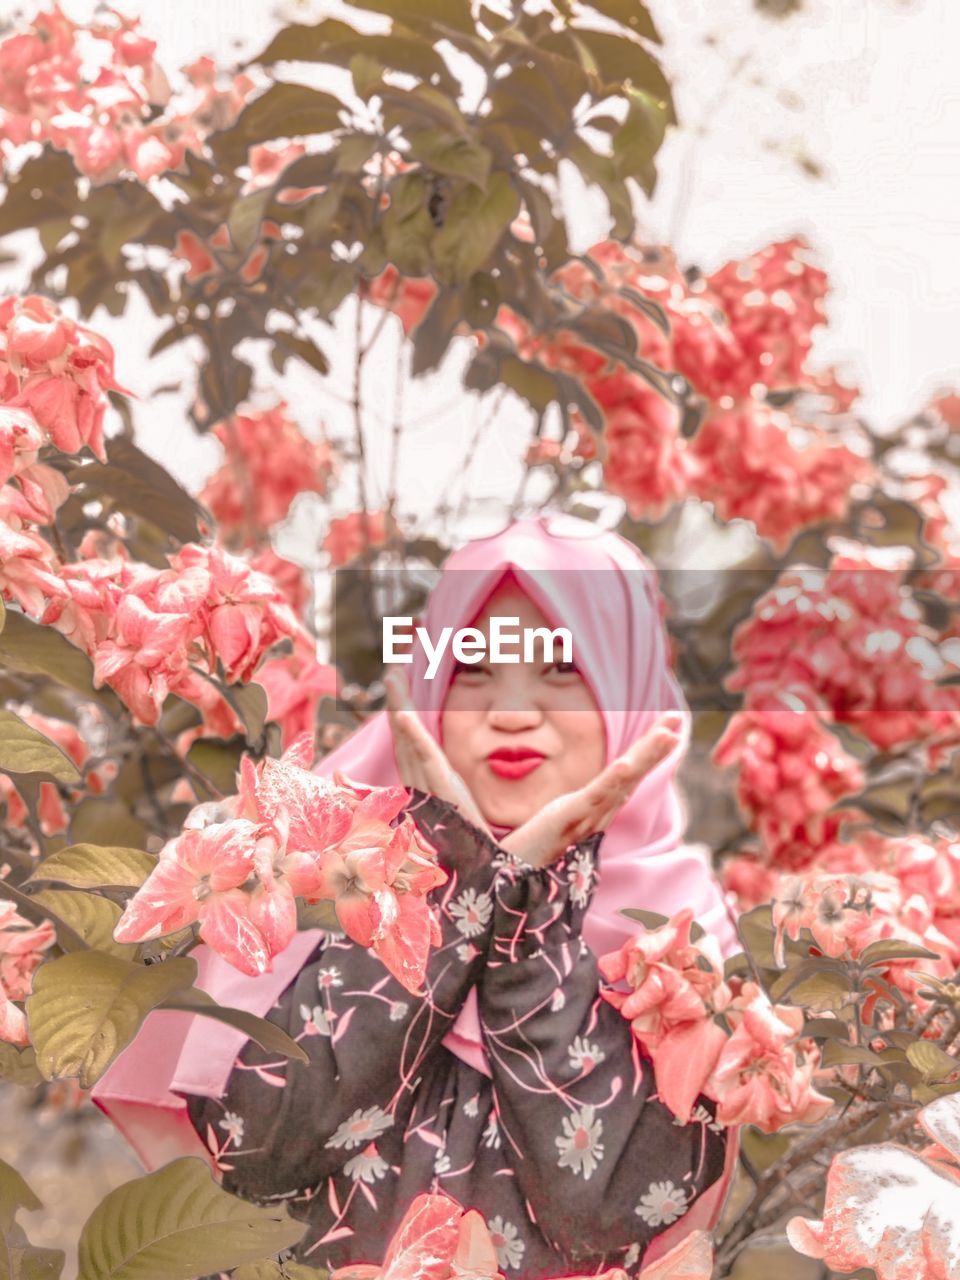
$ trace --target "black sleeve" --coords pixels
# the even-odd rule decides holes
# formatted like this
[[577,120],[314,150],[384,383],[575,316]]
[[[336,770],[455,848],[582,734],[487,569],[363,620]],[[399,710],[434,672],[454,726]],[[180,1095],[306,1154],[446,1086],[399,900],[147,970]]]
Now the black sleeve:
[[550,867],[536,870],[512,860],[505,861],[495,883],[493,927],[489,957],[479,984],[479,1010],[503,1135],[521,1189],[544,1236],[576,1262],[640,1243],[645,1248],[654,1236],[677,1220],[723,1172],[726,1135],[714,1122],[715,1106],[701,1096],[692,1122],[681,1126],[657,1097],[652,1064],[641,1053],[628,1021],[600,995],[601,980],[595,956],[581,939],[581,926],[595,885],[601,835],[573,847]]
[[420,829],[437,850],[439,862],[451,878],[428,893],[428,900],[438,908],[443,942],[430,953],[422,995],[409,993],[369,950],[336,933],[324,934],[316,951],[267,1016],[300,1043],[309,1056],[309,1064],[280,1058],[249,1041],[239,1056],[220,1101],[187,1095],[188,1112],[195,1129],[218,1158],[227,1189],[246,1198],[261,1199],[307,1189],[341,1168],[351,1155],[350,1123],[383,1132],[392,1126],[399,1102],[412,1091],[427,1056],[438,1049],[485,964],[493,907],[491,893],[499,852],[497,845],[442,800],[414,791],[409,810]]

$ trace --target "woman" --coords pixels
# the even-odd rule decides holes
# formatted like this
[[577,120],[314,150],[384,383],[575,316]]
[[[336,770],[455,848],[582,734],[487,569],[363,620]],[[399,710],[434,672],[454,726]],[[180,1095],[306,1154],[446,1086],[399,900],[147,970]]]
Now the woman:
[[456,664],[449,647],[432,681],[422,653],[413,653],[412,706],[395,674],[388,677],[389,707],[317,767],[367,784],[411,786],[410,811],[451,879],[429,896],[438,909],[444,941],[430,956],[423,996],[411,996],[370,952],[336,933],[299,935],[264,983],[207,966],[207,988],[222,1001],[264,1013],[302,1043],[310,1064],[281,1060],[256,1046],[208,1023],[192,1027],[168,1079],[232,1192],[260,1201],[281,1199],[310,1225],[296,1256],[318,1267],[381,1261],[388,1241],[416,1194],[439,1189],[484,1213],[506,1276],[529,1280],[624,1266],[632,1275],[694,1225],[710,1225],[717,1212],[728,1151],[705,1098],[693,1123],[680,1127],[658,1099],[653,1074],[627,1023],[601,995],[596,957],[617,948],[637,927],[619,911],[637,906],[668,913],[687,905],[728,944],[731,930],[719,891],[701,857],[677,847],[683,820],[671,779],[686,744],[683,697],[670,671],[652,572],[630,543],[583,522],[555,518],[519,522],[494,539],[479,540],[449,557],[422,621],[434,639],[443,627],[474,626],[488,639],[492,618],[517,618],[521,627],[570,628],[574,663],[555,653],[535,662]]

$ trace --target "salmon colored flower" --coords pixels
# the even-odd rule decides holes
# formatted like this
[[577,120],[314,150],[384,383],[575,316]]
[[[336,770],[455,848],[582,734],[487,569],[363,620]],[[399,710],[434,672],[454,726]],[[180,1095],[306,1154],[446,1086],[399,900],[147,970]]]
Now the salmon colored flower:
[[834,1103],[814,1089],[812,1081],[821,1057],[814,1041],[800,1035],[806,1016],[801,1008],[772,1004],[756,983],[745,983],[740,994],[725,1013],[734,1030],[723,1046],[703,1092],[718,1103],[717,1122],[726,1125],[753,1124],[768,1134],[794,1123],[814,1123],[826,1116]]
[[726,1008],[732,996],[723,978],[723,961],[716,939],[704,933],[695,943],[689,938],[694,914],[686,909],[676,914],[669,922],[628,941],[618,951],[599,958],[598,967],[608,982],[627,982],[629,993],[603,988],[600,995],[630,1020],[635,1034],[653,1060],[659,1097],[683,1123],[687,1122],[725,1040],[725,1033],[712,1016]]
[[137,719],[146,724],[155,724],[172,683],[186,665],[186,647],[193,635],[193,623],[190,614],[155,612],[139,597],[131,593],[124,595],[116,606],[113,637],[100,643],[94,653],[94,686],[98,688],[107,682],[116,691]]
[[33,974],[43,958],[45,952],[55,941],[55,930],[50,921],[36,927],[20,915],[12,902],[0,900],[0,1040],[22,1046],[29,1043],[26,1021],[23,1011],[15,1002],[24,1000],[31,992]]
[[157,865],[127,905],[114,933],[115,941],[130,943],[158,938],[198,922],[200,938],[240,970],[253,976],[270,968],[270,950],[262,935],[249,918],[250,895],[242,889],[254,874],[254,854],[259,827],[246,819],[233,819],[197,830],[188,828],[161,849]]
[[821,1259],[830,1270],[845,1273],[864,1268],[871,1269],[879,1280],[951,1280],[956,1276],[960,1249],[960,1174],[956,1163],[960,1158],[960,1101],[955,1094],[936,1099],[918,1113],[918,1122],[949,1160],[943,1161],[892,1143],[860,1146],[834,1155],[827,1176],[822,1220],[794,1217],[787,1223],[787,1234],[793,1248],[805,1256]]
[[375,548],[387,542],[389,521],[386,512],[354,512],[345,517],[332,519],[328,531],[321,545],[323,550],[327,552],[334,567],[340,567],[361,554],[369,547]]

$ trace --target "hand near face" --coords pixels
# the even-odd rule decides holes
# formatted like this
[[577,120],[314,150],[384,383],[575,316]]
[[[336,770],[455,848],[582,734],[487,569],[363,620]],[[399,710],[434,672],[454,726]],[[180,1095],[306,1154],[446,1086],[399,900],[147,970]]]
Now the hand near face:
[[605,767],[597,777],[583,787],[555,799],[502,839],[501,847],[537,867],[547,866],[561,856],[570,845],[606,829],[642,779],[676,747],[682,723],[682,714],[673,710],[660,716],[653,726],[621,756]]
[[[674,711],[662,714],[649,731],[587,784],[550,801],[500,841],[501,847],[537,867],[547,866],[561,856],[570,845],[606,829],[643,777],[675,748],[682,724],[682,714]],[[490,835],[490,828],[469,790],[423,722],[410,702],[405,680],[399,672],[391,672],[386,678],[388,712],[402,784],[436,795],[454,805],[468,821]]]
[[440,745],[430,734],[410,701],[408,687],[400,672],[390,672],[385,679],[387,707],[400,779],[404,786],[430,793],[454,805],[466,819],[489,835],[491,830],[461,777],[455,772]]

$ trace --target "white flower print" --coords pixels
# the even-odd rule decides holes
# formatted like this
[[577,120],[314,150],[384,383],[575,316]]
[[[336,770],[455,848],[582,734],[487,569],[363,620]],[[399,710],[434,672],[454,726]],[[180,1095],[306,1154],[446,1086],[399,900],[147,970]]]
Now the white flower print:
[[493,903],[489,894],[469,888],[463,891],[457,900],[450,904],[449,913],[454,918],[458,930],[467,938],[480,935],[492,917]]
[[568,1167],[588,1180],[603,1156],[603,1144],[599,1141],[602,1131],[602,1121],[595,1116],[595,1106],[587,1104],[562,1120],[563,1135],[554,1139],[560,1154],[558,1162],[560,1167]]
[[634,1211],[650,1226],[657,1227],[670,1225],[686,1212],[687,1206],[685,1194],[671,1180],[651,1183],[648,1192],[641,1197]]
[[496,1149],[500,1147],[501,1142],[496,1115],[493,1111],[491,1111],[488,1122],[481,1139],[486,1147]]
[[403,1019],[407,1014],[409,1007],[407,1003],[400,1001],[393,1001],[390,1005],[390,1020],[395,1022]]
[[519,1236],[518,1228],[512,1223],[505,1221],[499,1214],[487,1221],[487,1227],[496,1252],[498,1266],[504,1269],[516,1269],[520,1266],[525,1249],[525,1243]]
[[599,1046],[591,1043],[581,1036],[577,1036],[568,1050],[568,1055],[572,1068],[577,1071],[588,1073],[605,1059],[605,1053]]
[[464,1115],[470,1118],[475,1118],[478,1114],[479,1110],[478,1101],[479,1095],[475,1095],[463,1105],[463,1111]]
[[448,1173],[452,1167],[450,1159],[445,1151],[439,1151],[434,1162],[434,1173],[438,1176]]
[[586,906],[588,902],[595,872],[593,860],[589,853],[581,850],[570,859],[568,870],[568,881],[570,888],[570,897],[576,906]]
[[227,1133],[228,1141],[232,1141],[238,1147],[242,1141],[244,1133],[244,1123],[243,1118],[231,1111],[226,1111],[223,1117],[219,1122],[219,1127]]
[[332,967],[319,969],[317,975],[317,983],[320,990],[334,986],[342,986],[342,977],[338,968],[334,966],[330,966]]
[[[718,1123],[703,1104],[698,1104],[695,1108],[691,1116],[689,1123],[700,1123],[705,1124],[710,1131],[717,1133],[722,1131],[723,1126]],[[684,1122],[675,1117],[673,1124],[682,1127]]]
[[344,1171],[355,1181],[362,1181],[368,1183],[372,1183],[384,1176],[388,1169],[387,1162],[379,1155],[375,1143],[371,1142],[362,1152],[348,1160],[344,1166]]
[[634,1243],[627,1251],[623,1259],[622,1265],[624,1269],[628,1269],[634,1266],[639,1261],[641,1249],[639,1243]]
[[471,943],[467,942],[459,945],[456,950],[457,957],[462,964],[467,964],[478,955],[481,953]]
[[565,1007],[565,994],[561,988],[557,988],[552,998],[550,1007],[552,1012],[557,1012]]
[[312,1009],[307,1004],[301,1004],[299,1009],[300,1015],[304,1023],[304,1032],[309,1035],[317,1034],[330,1036],[331,1030],[327,1014],[321,1007],[317,1006]]
[[373,1106],[364,1110],[358,1108],[349,1119],[343,1122],[325,1144],[326,1147],[343,1147],[349,1150],[359,1146],[378,1136],[394,1124],[394,1119],[379,1107]]

